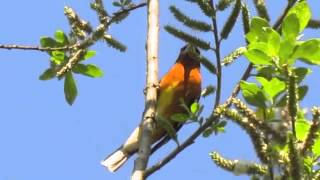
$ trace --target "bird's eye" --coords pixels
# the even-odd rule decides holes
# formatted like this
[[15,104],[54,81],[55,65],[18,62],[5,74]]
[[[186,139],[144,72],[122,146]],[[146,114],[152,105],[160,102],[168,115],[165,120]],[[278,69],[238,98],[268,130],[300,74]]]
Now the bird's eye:
[[200,50],[196,47],[195,46],[196,53],[199,54],[200,54]]
[[180,51],[182,52],[183,51],[187,48],[187,44],[186,46],[182,47]]

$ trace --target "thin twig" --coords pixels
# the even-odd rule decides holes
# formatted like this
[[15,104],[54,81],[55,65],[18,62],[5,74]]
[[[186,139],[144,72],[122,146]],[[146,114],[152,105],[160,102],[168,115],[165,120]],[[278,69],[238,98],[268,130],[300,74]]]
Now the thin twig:
[[211,0],[210,3],[210,5],[214,12],[214,14],[212,18],[213,30],[215,45],[215,51],[214,51],[216,56],[217,72],[216,74],[217,78],[217,83],[216,88],[217,86],[216,92],[214,108],[217,108],[218,104],[219,106],[221,95],[222,77],[222,68],[221,63],[220,48],[221,40],[219,39],[217,22],[216,19],[216,12],[213,0]]
[[131,6],[128,8],[123,9],[117,12],[113,13],[113,16],[110,18],[118,17],[133,10],[143,7],[147,5],[147,3],[143,2],[145,3],[141,3]]
[[74,48],[79,45],[77,44],[71,46],[57,47],[52,48],[54,47],[43,47],[37,46],[21,45],[16,45],[12,44],[14,45],[0,45],[0,49],[4,49],[11,50],[15,49],[20,50],[33,50],[45,52],[54,51],[60,51],[69,50]]
[[139,141],[139,147],[138,156],[134,163],[134,168],[132,174],[131,180],[144,180],[144,175],[148,162],[151,151],[152,138],[152,134],[154,126],[154,119],[156,111],[157,91],[157,86],[155,86],[158,82],[158,54],[159,32],[159,0],[148,0],[148,22],[147,45],[147,54],[146,61],[147,59],[146,90],[146,96],[144,116],[141,123],[142,132]]

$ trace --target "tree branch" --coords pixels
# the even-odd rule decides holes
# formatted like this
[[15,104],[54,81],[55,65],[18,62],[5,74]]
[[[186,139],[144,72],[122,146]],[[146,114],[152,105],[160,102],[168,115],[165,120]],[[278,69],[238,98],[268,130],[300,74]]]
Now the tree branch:
[[[57,51],[69,50],[74,48],[78,46],[80,46],[80,44],[75,44],[70,46],[60,47],[50,48],[52,47],[44,47],[28,45],[24,45],[10,44],[7,45],[3,44],[1,45],[0,43],[0,49],[4,49],[11,50],[15,49],[18,50],[31,50],[44,52]],[[117,18],[124,14],[139,8],[146,6],[146,3],[138,3],[140,4],[133,5],[127,8],[123,9],[120,10],[114,13],[113,14],[110,18],[111,20],[107,22],[106,27],[107,27],[111,24],[112,20]]]
[[216,11],[215,6],[213,2],[213,0],[211,0],[210,3],[210,5],[213,10],[214,14],[212,18],[211,18],[213,26],[213,30],[215,46],[215,52],[217,67],[217,71],[216,75],[217,79],[217,85],[215,101],[214,108],[217,108],[218,104],[219,106],[221,95],[222,77],[222,68],[221,63],[220,48],[221,40],[219,39],[217,22],[216,19]]
[[159,32],[159,0],[148,0],[148,23],[147,46],[147,58],[146,97],[144,116],[141,124],[142,132],[141,136],[139,140],[139,147],[138,156],[134,163],[134,167],[131,179],[134,180],[143,180],[145,171],[151,151],[152,135],[154,124],[154,119],[156,111],[157,90],[158,78],[158,54]]

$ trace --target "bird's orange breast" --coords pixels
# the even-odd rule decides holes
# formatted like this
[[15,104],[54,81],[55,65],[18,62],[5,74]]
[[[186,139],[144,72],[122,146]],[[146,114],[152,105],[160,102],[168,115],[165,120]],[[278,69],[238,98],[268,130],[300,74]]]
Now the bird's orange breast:
[[180,105],[183,103],[189,106],[195,101],[199,99],[201,92],[201,80],[200,67],[193,66],[189,66],[185,64],[177,62],[161,80],[160,83],[160,87],[157,104],[157,116],[164,119],[169,119],[173,114],[180,113],[184,113],[186,112],[185,108]]

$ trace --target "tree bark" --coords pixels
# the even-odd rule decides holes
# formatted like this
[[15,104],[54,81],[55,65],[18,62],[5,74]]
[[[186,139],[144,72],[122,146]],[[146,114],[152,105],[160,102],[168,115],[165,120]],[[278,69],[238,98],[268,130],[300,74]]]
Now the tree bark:
[[134,167],[132,175],[131,180],[144,180],[144,173],[147,166],[148,161],[151,150],[151,145],[152,141],[151,136],[152,130],[154,126],[154,120],[156,113],[157,90],[158,84],[158,54],[159,32],[159,0],[148,0],[147,7],[148,5],[148,23],[147,46],[147,61],[146,88],[145,105],[145,109],[141,124],[142,129],[139,144],[139,150],[137,159],[135,160]]

